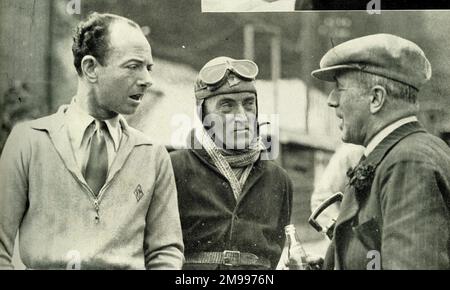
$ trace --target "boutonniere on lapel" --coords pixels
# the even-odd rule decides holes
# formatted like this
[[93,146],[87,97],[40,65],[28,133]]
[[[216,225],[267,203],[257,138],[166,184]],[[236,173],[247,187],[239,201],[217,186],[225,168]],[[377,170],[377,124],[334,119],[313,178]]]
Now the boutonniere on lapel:
[[364,162],[359,163],[354,169],[350,169],[346,172],[349,179],[349,185],[355,189],[356,195],[357,200],[360,202],[366,197],[370,190],[374,177],[376,167],[371,164],[364,164]]

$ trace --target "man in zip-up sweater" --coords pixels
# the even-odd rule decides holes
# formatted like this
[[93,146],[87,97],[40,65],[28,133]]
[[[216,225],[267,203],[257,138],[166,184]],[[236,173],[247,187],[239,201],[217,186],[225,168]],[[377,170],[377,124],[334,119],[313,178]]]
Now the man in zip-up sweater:
[[11,260],[15,237],[19,229],[19,243],[22,260],[26,267],[34,269],[145,269],[180,269],[183,262],[183,244],[177,204],[177,195],[170,158],[166,150],[160,146],[153,145],[144,134],[128,126],[121,114],[131,114],[135,112],[151,82],[150,72],[153,63],[150,45],[137,24],[130,20],[116,15],[93,13],[77,27],[73,45],[74,63],[79,76],[78,90],[70,105],[61,107],[56,114],[18,125],[10,134],[0,160],[0,268],[12,268]]

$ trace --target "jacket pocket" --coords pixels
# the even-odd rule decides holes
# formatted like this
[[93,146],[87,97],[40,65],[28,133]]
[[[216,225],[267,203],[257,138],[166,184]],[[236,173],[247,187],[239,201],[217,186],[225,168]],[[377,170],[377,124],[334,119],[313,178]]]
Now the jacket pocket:
[[374,217],[358,225],[353,227],[353,231],[355,235],[368,250],[376,250],[381,251],[381,231],[378,223],[375,217]]

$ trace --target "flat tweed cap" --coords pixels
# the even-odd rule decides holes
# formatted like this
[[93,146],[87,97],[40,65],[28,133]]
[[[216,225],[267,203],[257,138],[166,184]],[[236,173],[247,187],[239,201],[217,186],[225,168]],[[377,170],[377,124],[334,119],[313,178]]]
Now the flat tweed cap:
[[411,86],[418,89],[431,78],[432,71],[430,63],[421,48],[413,42],[397,36],[389,34],[374,34],[350,40],[339,45],[329,50],[322,58],[320,62],[320,69],[315,70],[310,74],[315,78],[326,81],[335,81],[335,77],[336,73],[344,70],[357,70],[385,77]]

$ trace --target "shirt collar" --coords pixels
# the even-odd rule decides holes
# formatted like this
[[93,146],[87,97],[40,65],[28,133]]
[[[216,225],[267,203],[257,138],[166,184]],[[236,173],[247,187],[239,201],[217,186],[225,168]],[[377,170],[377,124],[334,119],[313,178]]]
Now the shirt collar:
[[[68,119],[68,127],[69,131],[74,143],[78,148],[81,146],[85,133],[89,126],[95,119],[84,110],[80,107],[75,98],[74,97],[67,110],[66,115]],[[108,120],[104,120],[106,124],[114,146],[115,151],[117,151],[120,143],[121,131],[121,123],[125,126],[127,125],[124,119],[119,115]]]
[[375,148],[378,144],[390,134],[398,128],[404,125],[405,124],[412,122],[417,122],[418,120],[416,116],[409,116],[396,121],[383,129],[374,136],[371,140],[366,147],[364,151],[364,156],[368,156]]
[[106,120],[105,121],[106,124],[108,128],[109,133],[112,138],[115,150],[116,151],[117,151],[120,143],[121,129],[120,118],[118,114],[116,117]]

